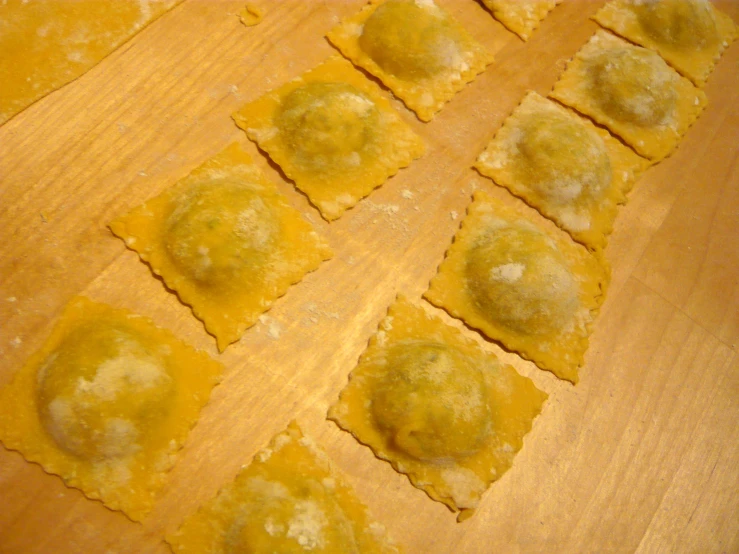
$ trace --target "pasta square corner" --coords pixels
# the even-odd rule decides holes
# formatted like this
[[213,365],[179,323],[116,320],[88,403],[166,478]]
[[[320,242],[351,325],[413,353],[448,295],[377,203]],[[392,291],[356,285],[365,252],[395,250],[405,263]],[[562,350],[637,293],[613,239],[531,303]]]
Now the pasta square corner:
[[495,18],[511,31],[525,41],[529,39],[535,30],[547,15],[561,0],[482,0],[483,4],[491,11]]

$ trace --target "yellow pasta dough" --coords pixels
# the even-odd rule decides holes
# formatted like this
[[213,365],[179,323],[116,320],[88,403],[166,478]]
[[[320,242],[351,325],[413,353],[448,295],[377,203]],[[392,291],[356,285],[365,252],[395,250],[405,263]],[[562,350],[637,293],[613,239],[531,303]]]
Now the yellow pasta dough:
[[640,154],[656,162],[668,156],[676,147],[681,137],[697,118],[707,103],[706,94],[672,69],[654,52],[631,44],[604,31],[598,31],[576,55],[554,87],[550,96],[592,118],[619,136]]
[[397,554],[402,550],[387,537],[383,525],[370,520],[365,508],[333,468],[324,452],[319,449],[311,439],[303,435],[299,427],[293,421],[285,431],[275,436],[268,447],[258,452],[251,464],[240,472],[232,483],[220,491],[217,496],[185,520],[178,531],[166,538],[175,553],[194,554],[268,553],[295,554],[309,552],[316,554]]
[[220,350],[237,340],[289,287],[333,255],[327,245],[278,192],[275,186],[265,178],[238,144],[234,144],[206,162],[171,188],[110,224],[110,228],[152,268],[204,324],[208,332],[215,336]]
[[529,92],[474,164],[478,170],[526,201],[591,250],[603,250],[617,214],[617,205],[626,202],[626,193],[632,188],[635,178],[648,167],[649,163],[601,129],[557,104],[540,96],[534,92]]
[[39,99],[80,76],[154,20],[182,0],[119,0],[108,2],[97,0],[60,0],[50,1],[4,0],[0,9],[0,110],[0,125]]
[[327,220],[334,220],[398,171],[423,154],[425,148],[422,140],[400,118],[380,92],[379,88],[361,75],[348,61],[336,56],[303,75],[242,108],[233,115],[236,122],[282,169],[309,198]]
[[510,467],[547,396],[509,366],[501,364],[494,355],[484,352],[476,343],[401,297],[392,305],[352,374],[338,401],[329,411],[329,418],[372,449],[376,456],[390,462],[396,470],[406,474],[414,485],[459,514],[460,520],[472,515],[484,491]]
[[425,295],[428,300],[509,349],[534,362],[540,367],[574,383],[578,381],[578,369],[582,364],[593,322],[603,300],[609,277],[600,262],[583,247],[565,238],[549,234],[542,227],[483,192],[477,191],[459,232]]
[[327,38],[350,60],[377,77],[423,121],[429,121],[438,110],[488,65],[493,62],[493,56],[467,33],[455,20],[431,0],[380,0],[370,2],[365,8],[328,33]]
[[515,33],[524,40],[528,40],[533,32],[550,11],[563,0],[482,0],[483,4],[492,12],[495,18],[511,31]]
[[708,0],[613,0],[605,5],[594,17],[598,23],[632,42],[657,52],[680,73],[699,86],[704,85],[716,62],[731,42],[736,39],[738,32],[737,27],[729,17],[712,6]]
[[197,351],[142,317],[79,297],[67,306],[49,338],[16,375],[10,385],[0,391],[0,439],[7,448],[20,451],[27,460],[39,463],[46,471],[61,476],[68,485],[82,490],[87,497],[100,500],[111,509],[121,510],[134,520],[140,520],[151,508],[157,491],[164,485],[169,470],[222,371],[222,366],[203,353]]

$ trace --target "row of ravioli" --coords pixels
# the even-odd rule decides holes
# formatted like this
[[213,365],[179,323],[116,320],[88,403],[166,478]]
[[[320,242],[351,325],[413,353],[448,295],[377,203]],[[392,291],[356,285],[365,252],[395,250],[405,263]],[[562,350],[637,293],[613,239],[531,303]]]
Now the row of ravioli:
[[[593,252],[603,251],[618,209],[637,178],[649,165],[667,156],[707,103],[705,94],[676,73],[654,53],[600,31],[579,52],[555,86],[551,96],[609,129],[630,147],[571,111],[530,92],[475,163],[477,169],[527,202]],[[332,255],[326,243],[295,216],[261,175],[250,178],[259,198],[234,203],[226,181],[240,180],[254,170],[248,157],[233,145],[173,188],[112,223],[110,228],[138,253],[194,313],[217,340],[220,349],[237,340],[288,287]],[[377,87],[344,60],[335,57],[235,112],[234,120],[331,222],[425,152],[424,142],[399,117]],[[411,106],[422,95],[433,95],[436,110],[492,59],[466,34],[443,69],[428,78],[414,77],[416,68],[432,66],[433,51],[449,52],[449,48],[420,42],[418,53],[411,54],[412,32],[403,43],[397,21],[415,20],[422,32],[432,26],[417,15],[428,12],[450,29],[456,25],[447,15],[427,3],[394,0],[371,5],[327,35],[358,65],[371,69]],[[376,51],[381,64],[384,54],[396,64],[395,73],[411,75],[401,86],[356,53]],[[706,47],[714,52],[708,67],[737,32],[723,23]],[[269,278],[249,281],[251,287],[229,290],[229,284],[264,270],[269,265]],[[233,207],[233,213],[213,222],[221,205]],[[222,194],[213,187],[198,186],[200,180],[218,181]],[[681,7],[682,1],[663,0],[667,8]],[[610,3],[596,17],[603,21],[612,8]],[[726,18],[707,4],[721,23]],[[368,25],[379,12],[377,29]],[[466,73],[455,73],[458,63],[463,63]],[[369,45],[362,45],[369,28]]]
[[[47,340],[0,393],[0,441],[64,479],[65,483],[140,522],[149,513],[224,367],[145,318],[79,297],[66,307]],[[236,143],[203,164],[167,191],[109,225],[193,312],[217,340],[220,351],[239,338],[289,287],[333,255],[327,244],[261,173]],[[295,181],[328,220],[333,219],[423,152],[423,143],[398,116],[378,88],[345,61],[336,56],[312,71],[240,111],[234,118],[264,147]],[[189,552],[243,551],[398,552],[380,524],[370,520],[361,504],[315,446],[294,423],[257,454],[231,485],[167,540],[174,550]],[[474,46],[472,56],[483,50],[435,4],[390,0],[380,13],[374,43],[387,51],[401,30],[397,23],[409,24],[406,7],[427,15],[421,26],[442,30]],[[437,79],[438,108],[467,81],[446,71],[447,84]],[[435,43],[417,68],[444,54]],[[464,72],[469,79],[484,68],[477,59],[475,70]],[[266,128],[254,131],[261,121]]]
[[[525,200],[594,252],[546,232],[537,219],[477,192],[462,227],[425,296],[427,300],[543,368],[574,382],[608,278],[600,256],[617,211],[636,176],[650,164],[604,131],[562,107],[531,93],[502,127],[475,167]],[[138,520],[148,510],[221,369],[141,318],[79,299],[71,304],[47,343],[2,395],[25,425],[12,425],[0,414],[0,439],[73,485]],[[466,517],[472,513],[485,489],[509,468],[547,395],[441,320],[401,298],[391,308],[329,416],[430,495]],[[220,349],[237,339],[288,287],[332,255],[327,245],[259,173],[244,152],[235,144],[203,165],[171,189],[111,224],[111,229],[142,257],[218,339]],[[371,85],[345,61],[335,58],[240,110],[234,118],[330,220],[338,216],[422,152],[423,145]],[[227,551],[247,544],[286,548],[296,543],[306,550],[347,551],[348,544],[363,552],[396,550],[341,483],[338,508],[327,498],[336,495],[337,482],[327,463],[294,425],[256,456],[250,467],[168,540],[180,552]],[[652,162],[666,156],[706,102],[700,91],[663,72],[672,70],[635,47],[600,31],[573,60],[552,94],[564,104],[572,90],[582,93],[569,105],[610,128],[639,153],[654,152]],[[587,111],[593,104],[618,123],[624,119],[639,128],[633,135]],[[463,62],[452,56],[452,69],[475,72],[473,57]],[[291,469],[297,464],[311,468],[308,488]],[[22,402],[36,387],[40,390],[35,411]],[[78,337],[96,333],[94,348],[80,346]],[[419,97],[419,116],[432,104],[441,100]],[[655,99],[634,101],[634,90],[648,90]],[[349,181],[365,188],[335,191]],[[603,97],[588,98],[587,93],[610,89]],[[409,9],[410,3],[390,1],[384,4]]]
[[[619,210],[638,177],[648,168],[670,155],[706,106],[708,97],[701,88],[725,48],[738,36],[736,24],[705,0],[663,0],[652,2],[613,0],[597,11],[594,20],[626,38],[599,29],[569,62],[547,99],[530,91],[505,121],[473,167],[556,224],[581,246],[579,256],[598,261],[602,272],[574,263],[575,257],[557,265],[538,261],[528,252],[515,253],[521,246],[507,238],[507,264],[492,268],[488,276],[474,269],[477,264],[472,256],[455,266],[454,259],[464,247],[457,244],[467,242],[470,254],[483,247],[489,250],[504,238],[489,239],[491,225],[480,223],[479,213],[487,200],[476,199],[426,298],[541,367],[575,383],[585,350],[592,317],[577,316],[566,273],[582,287],[589,286],[590,307],[598,307],[607,286],[609,269],[603,253]],[[522,316],[497,315],[492,325],[479,316],[486,302],[497,306],[531,304],[527,309],[518,310]],[[468,302],[456,295],[443,276],[454,268],[468,290]],[[535,336],[544,314],[544,335],[556,331],[552,341],[521,339],[515,332]],[[525,281],[538,274],[547,275],[545,282],[533,284]],[[435,290],[435,281],[444,282],[448,290]],[[501,281],[506,282],[504,290],[492,292]],[[485,281],[486,295],[475,291]],[[568,352],[556,349],[564,344]]]
[[[701,88],[720,54],[736,36],[736,26],[708,3],[666,1],[649,3],[613,1],[598,12],[595,19],[633,42],[600,30],[576,55],[550,94],[556,103],[529,92],[474,165],[479,171],[524,200],[567,232],[574,241],[550,234],[536,217],[500,202],[483,192],[477,192],[459,231],[424,298],[511,351],[576,384],[596,315],[604,298],[610,274],[603,253],[619,207],[641,173],[670,154],[708,102]],[[510,467],[547,396],[526,379],[428,312],[400,297],[390,308],[328,416],[434,499],[444,503],[463,520],[473,513],[486,489]],[[406,91],[367,62],[361,51],[362,14],[332,39],[352,61],[379,77],[422,118],[429,101],[401,95]],[[247,128],[248,134],[284,168],[260,134]],[[358,49],[346,44],[358,34]]]
[[[640,174],[672,153],[708,102],[702,87],[723,51],[738,35],[736,24],[705,0],[612,0],[593,19],[625,38],[600,30],[574,55],[552,90],[550,101],[530,91],[506,120],[473,167],[547,217],[568,234],[567,238],[548,232],[541,219],[518,206],[511,207],[482,191],[476,192],[460,227],[424,297],[484,336],[564,379],[576,383],[597,313],[604,300],[610,273],[604,250],[619,209]],[[516,383],[506,382],[505,369],[494,359],[478,365],[479,373],[469,371],[475,358],[428,328],[420,346],[395,330],[400,311],[410,309],[402,298],[392,307],[329,416],[435,499],[460,512],[460,521],[473,513],[482,492],[510,466],[546,397],[526,378]],[[450,459],[455,471],[434,473]],[[486,377],[498,382],[488,388],[481,383]],[[478,387],[469,375],[478,375]]]
[[[666,0],[651,2],[615,0],[603,6],[594,19],[629,40],[599,29],[571,60],[549,95],[555,102],[530,91],[503,124],[473,167],[524,201],[569,234],[567,240],[547,231],[541,220],[525,210],[509,206],[480,191],[476,193],[459,230],[424,298],[499,344],[561,378],[576,383],[599,307],[604,300],[610,272],[604,251],[619,209],[640,174],[672,153],[708,102],[701,88],[724,49],[737,37],[737,26],[709,3],[696,0]],[[360,424],[338,418],[340,424],[385,457]],[[464,417],[455,420],[460,433],[464,433]],[[459,464],[466,468],[468,459],[461,449]],[[486,444],[499,446],[491,436]],[[539,414],[540,404],[530,413]]]
[[[127,0],[100,5],[93,0],[84,0],[36,3],[25,0],[3,0],[4,33],[0,36],[0,49],[4,54],[0,59],[0,72],[4,77],[0,87],[0,126],[38,100],[82,75],[164,13],[181,3],[184,0],[158,0],[154,3],[147,1]],[[562,0],[484,0],[484,4],[500,22],[526,40],[551,8]],[[265,10],[248,2],[239,15],[242,23],[247,26],[257,25],[264,18]],[[27,63],[31,58],[39,63]]]

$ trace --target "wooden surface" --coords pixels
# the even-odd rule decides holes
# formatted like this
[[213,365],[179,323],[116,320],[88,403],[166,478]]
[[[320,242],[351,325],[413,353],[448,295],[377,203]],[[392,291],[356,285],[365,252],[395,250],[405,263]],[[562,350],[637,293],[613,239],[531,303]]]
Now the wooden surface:
[[[222,486],[293,417],[322,444],[375,515],[411,553],[568,552],[739,552],[739,227],[739,44],[730,47],[705,88],[711,104],[672,157],[646,172],[619,218],[606,254],[613,264],[613,283],[597,324],[577,388],[561,381],[491,344],[487,345],[551,395],[511,470],[487,492],[478,513],[464,524],[324,418],[385,310],[399,291],[419,301],[460,222],[473,189],[480,186],[511,202],[517,201],[468,168],[528,88],[547,94],[565,63],[597,28],[589,19],[602,2],[566,1],[553,11],[527,44],[508,32],[472,0],[439,0],[497,55],[497,61],[426,125],[395,101],[395,106],[428,144],[428,153],[330,226],[245,138],[228,117],[237,107],[321,62],[334,51],[322,37],[340,18],[356,11],[365,0],[257,0],[267,13],[262,24],[247,28],[238,21],[242,1],[187,0],[77,81],[41,101],[0,128],[0,385],[4,384],[43,341],[64,304],[78,293],[144,314],[197,347],[216,355],[214,340],[141,261],[105,228],[108,220],[155,195],[233,140],[242,140],[289,199],[329,240],[337,255],[278,301],[268,316],[220,357],[228,371],[196,425],[158,505],[142,526],[86,498],[16,453],[0,448],[0,553],[166,553],[161,537]],[[727,0],[718,4],[739,21],[739,3]]]

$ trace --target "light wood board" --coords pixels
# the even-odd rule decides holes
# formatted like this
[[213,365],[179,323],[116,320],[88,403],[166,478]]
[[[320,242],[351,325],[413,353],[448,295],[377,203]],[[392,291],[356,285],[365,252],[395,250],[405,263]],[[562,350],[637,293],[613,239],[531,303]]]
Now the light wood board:
[[[0,553],[167,553],[161,537],[232,478],[270,438],[294,417],[327,451],[372,512],[411,553],[569,552],[739,552],[739,267],[739,44],[730,47],[706,86],[710,105],[672,157],[645,173],[619,217],[607,254],[613,266],[613,283],[597,324],[577,388],[490,344],[486,345],[551,395],[511,470],[487,492],[477,515],[460,525],[444,506],[433,501],[324,417],[386,310],[399,291],[419,302],[464,214],[474,188],[483,188],[510,202],[519,202],[470,169],[472,162],[529,88],[547,94],[565,63],[598,27],[589,18],[603,2],[566,1],[554,10],[527,44],[508,32],[473,0],[439,0],[480,40],[495,52],[498,60],[444,108],[431,123],[422,124],[396,100],[394,106],[428,143],[428,153],[330,226],[238,130],[228,116],[242,104],[314,66],[334,52],[322,37],[339,19],[358,10],[365,0],[255,0],[267,15],[255,28],[239,23],[243,1],[186,0],[77,81],[48,96],[0,128],[0,385],[6,384],[47,335],[62,307],[77,293],[140,313],[216,357],[214,341],[191,314],[105,226],[112,218],[155,195],[234,140],[241,140],[286,196],[329,240],[337,256],[288,292],[269,313],[268,325],[258,324],[220,357],[228,370],[190,436],[159,503],[141,526],[89,499],[15,453],[0,448]],[[739,3],[728,0],[716,3],[739,21]]]

